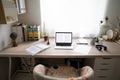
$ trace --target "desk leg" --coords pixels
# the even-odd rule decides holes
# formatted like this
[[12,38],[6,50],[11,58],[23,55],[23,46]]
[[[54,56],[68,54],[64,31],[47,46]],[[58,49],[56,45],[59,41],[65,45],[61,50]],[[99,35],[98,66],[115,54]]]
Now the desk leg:
[[12,62],[11,57],[9,57],[9,80],[11,80],[11,64]]

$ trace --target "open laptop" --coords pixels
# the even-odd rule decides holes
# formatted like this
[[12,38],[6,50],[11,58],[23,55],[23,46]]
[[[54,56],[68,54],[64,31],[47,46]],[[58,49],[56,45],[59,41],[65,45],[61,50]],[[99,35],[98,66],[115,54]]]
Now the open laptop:
[[56,32],[55,35],[55,42],[56,44],[54,48],[57,49],[73,49],[72,42],[72,32]]

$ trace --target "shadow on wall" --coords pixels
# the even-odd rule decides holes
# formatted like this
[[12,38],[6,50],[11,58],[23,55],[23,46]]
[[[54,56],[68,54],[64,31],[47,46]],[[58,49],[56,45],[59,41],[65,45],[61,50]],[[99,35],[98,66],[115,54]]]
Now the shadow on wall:
[[41,23],[40,24],[41,20],[41,17],[40,14],[41,16],[40,11],[40,0],[25,0],[26,5],[25,3],[26,7],[26,13],[22,14],[23,15],[18,15],[18,18],[19,22],[24,23],[30,25],[40,25]]
[[116,26],[117,22],[117,17],[120,16],[120,0],[106,0],[108,1],[106,7],[105,16],[104,14],[105,18],[107,15],[109,18],[110,23],[115,26]]
[[11,32],[11,25],[7,25],[1,24],[0,27],[0,50],[2,50],[4,48],[8,47],[9,43],[10,45],[11,40],[9,36]]

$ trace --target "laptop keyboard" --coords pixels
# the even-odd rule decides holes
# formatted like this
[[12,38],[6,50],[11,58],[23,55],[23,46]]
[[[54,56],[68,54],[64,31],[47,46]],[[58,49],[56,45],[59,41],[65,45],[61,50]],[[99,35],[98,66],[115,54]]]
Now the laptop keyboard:
[[53,48],[58,49],[63,49],[72,50],[73,48],[73,46],[56,46]]

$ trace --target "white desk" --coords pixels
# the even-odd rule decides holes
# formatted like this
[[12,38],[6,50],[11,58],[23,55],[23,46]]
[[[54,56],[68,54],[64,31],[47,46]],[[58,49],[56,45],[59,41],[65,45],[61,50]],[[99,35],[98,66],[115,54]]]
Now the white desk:
[[[10,58],[13,57],[25,57],[40,58],[89,58],[104,57],[120,57],[120,45],[114,42],[109,42],[103,41],[103,45],[107,46],[107,50],[109,51],[99,51],[93,46],[92,45],[90,51],[86,54],[81,53],[77,52],[75,52],[72,50],[58,50],[54,49],[55,43],[54,39],[50,39],[50,48],[37,54],[33,56],[27,53],[26,53],[25,49],[32,45],[39,43],[43,43],[45,42],[41,39],[40,41],[32,42],[24,42],[20,44],[19,43],[17,47],[12,47],[5,49],[4,50],[0,52],[0,57],[9,57],[9,62],[10,62],[9,67],[10,68],[11,68],[11,60]],[[73,41],[74,49],[76,46],[76,40]],[[10,76],[11,74],[10,75],[11,72],[9,68],[9,80],[10,80]]]
[[[111,57],[118,56],[116,57],[120,56],[120,45],[114,42],[105,42],[104,40],[103,45],[107,46],[108,51],[99,51],[93,46],[91,46],[91,48],[89,52],[87,53],[89,54],[78,53],[80,52],[75,52],[72,50],[58,50],[54,49],[55,44],[54,39],[50,39],[50,48],[37,54],[33,56],[29,54],[25,51],[25,49],[32,45],[39,43],[43,43],[45,42],[41,39],[40,41],[32,42],[24,42],[20,44],[19,43],[17,47],[12,47],[5,49],[4,50],[0,52],[0,57],[32,57],[47,58],[80,58],[84,57],[82,58],[86,57],[90,58],[91,57],[105,57],[109,56],[107,57],[113,56]],[[76,41],[73,42],[74,48],[76,47]]]

